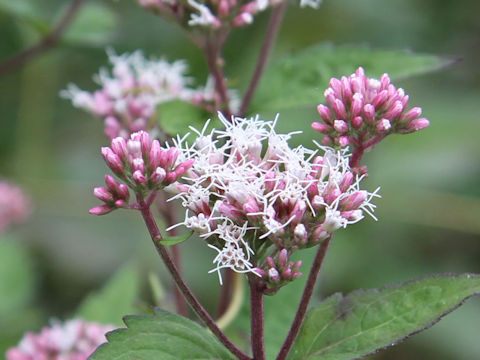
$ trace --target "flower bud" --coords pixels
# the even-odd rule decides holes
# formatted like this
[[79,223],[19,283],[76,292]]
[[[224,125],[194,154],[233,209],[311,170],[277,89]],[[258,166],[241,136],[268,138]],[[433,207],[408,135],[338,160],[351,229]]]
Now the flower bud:
[[104,159],[107,164],[113,172],[119,175],[123,175],[124,169],[123,165],[119,157],[108,147],[102,147],[102,148],[101,152]]
[[324,121],[328,123],[329,121],[332,116],[330,109],[326,106],[322,104],[321,104],[317,106],[317,110],[323,120]]
[[106,188],[102,187],[95,187],[93,192],[95,197],[96,197],[100,200],[106,202],[110,202],[114,200],[113,196],[112,195]]
[[407,125],[407,129],[413,132],[414,131],[418,131],[423,129],[429,126],[430,124],[429,120],[425,118],[421,118],[412,121]]
[[120,159],[124,160],[128,159],[127,158],[128,153],[127,146],[125,139],[121,137],[115,137],[111,142],[111,148],[113,152],[117,154]]
[[340,146],[343,147],[348,146],[350,144],[350,140],[348,136],[340,136],[337,141]]
[[95,215],[104,215],[109,213],[113,211],[115,209],[107,205],[102,205],[90,209],[89,212],[90,214]]
[[334,123],[334,127],[337,132],[342,133],[342,134],[347,132],[349,128],[348,124],[343,120],[335,120]]
[[391,124],[389,120],[384,118],[378,122],[378,123],[376,127],[376,132],[380,134],[383,134],[387,132],[391,129]]
[[313,129],[323,134],[328,134],[331,130],[332,128],[328,125],[324,124],[320,122],[313,122],[311,126],[312,126]]
[[279,254],[278,257],[278,266],[281,270],[283,268],[287,265],[288,257],[288,253],[286,249],[282,249]]

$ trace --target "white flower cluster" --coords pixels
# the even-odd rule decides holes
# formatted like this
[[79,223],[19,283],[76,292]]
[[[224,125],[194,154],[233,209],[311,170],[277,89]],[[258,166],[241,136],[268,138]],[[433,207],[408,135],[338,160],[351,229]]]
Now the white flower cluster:
[[258,265],[255,253],[260,247],[273,245],[277,249],[296,249],[317,244],[341,227],[345,227],[362,219],[364,211],[371,215],[375,207],[370,201],[377,194],[359,190],[361,178],[357,178],[349,171],[347,151],[338,151],[325,147],[319,147],[324,156],[316,156],[316,152],[301,146],[290,148],[288,141],[294,133],[277,134],[274,129],[276,121],[263,121],[256,118],[246,119],[234,117],[230,121],[218,114],[226,130],[216,130],[206,133],[207,124],[201,132],[194,130],[198,135],[193,145],[186,144],[186,138],[176,139],[175,146],[181,151],[179,156],[184,161],[191,159],[195,160],[185,179],[185,184],[174,183],[169,189],[178,193],[172,199],[181,198],[183,206],[187,209],[185,219],[181,224],[201,234],[218,253],[214,261],[217,265],[212,271],[228,268],[238,272],[254,272]]

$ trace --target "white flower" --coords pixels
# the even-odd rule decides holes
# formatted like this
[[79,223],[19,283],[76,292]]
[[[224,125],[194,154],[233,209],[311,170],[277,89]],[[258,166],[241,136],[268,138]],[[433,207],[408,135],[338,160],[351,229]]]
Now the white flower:
[[214,27],[218,25],[218,19],[213,15],[211,11],[206,5],[199,3],[194,0],[188,0],[188,4],[199,12],[199,14],[191,13],[191,19],[187,22],[191,26],[199,25],[202,26],[210,26]]

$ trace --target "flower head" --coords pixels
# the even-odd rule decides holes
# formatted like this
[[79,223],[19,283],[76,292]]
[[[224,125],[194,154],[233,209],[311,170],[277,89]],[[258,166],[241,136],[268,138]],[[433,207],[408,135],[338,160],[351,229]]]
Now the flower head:
[[[325,135],[322,141],[323,145],[330,145],[338,147],[352,146],[354,151],[364,151],[373,147],[389,134],[397,133],[404,134],[420,130],[429,126],[429,121],[424,118],[420,118],[422,111],[419,107],[408,109],[409,96],[405,94],[403,89],[397,89],[391,82],[388,74],[383,74],[380,79],[367,78],[364,71],[360,66],[353,75],[339,79],[331,78],[329,88],[324,92],[327,105],[320,104],[317,108],[323,122],[313,122],[312,128]],[[353,167],[358,167],[355,157]]]
[[94,351],[101,344],[106,341],[104,334],[109,331],[114,330],[113,326],[83,321],[78,319],[74,319],[63,323],[53,321],[50,327],[45,327],[38,333],[27,332],[20,342],[17,347],[9,349],[6,354],[6,360],[36,360],[40,359],[65,360],[86,360]]
[[[276,121],[262,121],[258,117],[249,119],[232,117],[231,122],[218,114],[226,130],[216,130],[206,133],[206,127],[201,131],[194,130],[198,135],[192,145],[188,145],[185,138],[175,140],[175,146],[179,151],[179,161],[195,160],[184,176],[184,185],[173,184],[169,189],[177,193],[172,199],[181,199],[186,211],[185,219],[181,224],[199,233],[218,253],[214,260],[215,265],[214,272],[227,267],[238,272],[250,272],[262,277],[268,283],[278,285],[285,281],[290,281],[299,276],[299,265],[294,269],[285,261],[281,261],[282,266],[275,268],[280,277],[263,275],[275,272],[262,256],[258,255],[259,251],[270,251],[274,254],[283,249],[290,255],[296,250],[318,244],[337,230],[362,219],[364,213],[371,214],[375,206],[370,202],[376,194],[360,190],[361,177],[356,177],[350,172],[346,150],[337,151],[331,148],[320,146],[316,152],[302,146],[291,148],[288,143],[294,133],[278,134],[274,130]],[[323,156],[317,156],[317,151],[323,152]]]

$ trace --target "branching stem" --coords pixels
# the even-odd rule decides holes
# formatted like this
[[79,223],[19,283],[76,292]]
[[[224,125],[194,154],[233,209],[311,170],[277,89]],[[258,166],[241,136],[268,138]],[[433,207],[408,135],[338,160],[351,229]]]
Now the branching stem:
[[172,276],[176,284],[183,294],[185,298],[195,312],[205,324],[226,348],[230,350],[239,360],[251,360],[248,356],[234,344],[216,324],[214,320],[204,308],[180,275],[177,268],[172,259],[169,253],[166,249],[160,242],[163,238],[159,230],[150,208],[142,197],[137,194],[137,200],[141,207],[140,210],[143,218],[155,247],[158,253],[163,260],[168,270]]
[[288,334],[276,359],[279,360],[284,360],[290,350],[304,320],[307,309],[312,296],[319,273],[331,241],[332,235],[320,244],[314,259],[299,305],[295,317]]

